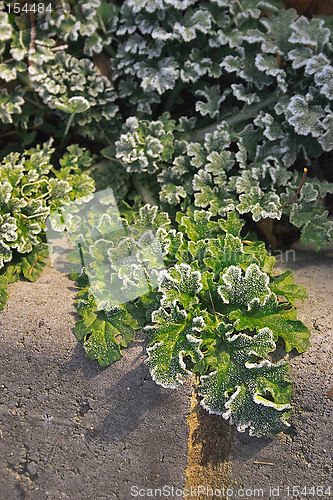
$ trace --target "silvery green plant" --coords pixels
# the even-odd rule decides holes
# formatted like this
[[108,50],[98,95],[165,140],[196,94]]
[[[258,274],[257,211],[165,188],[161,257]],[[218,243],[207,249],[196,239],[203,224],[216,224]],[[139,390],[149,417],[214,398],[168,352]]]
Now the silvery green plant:
[[83,171],[90,166],[92,160],[88,152],[76,145],[69,146],[67,150],[60,159],[60,169],[55,169],[51,159],[54,150],[51,139],[42,146],[26,150],[23,154],[11,153],[4,158],[0,165],[0,309],[4,307],[7,297],[6,288],[7,284],[17,280],[21,274],[27,279],[34,281],[43,269],[48,252],[44,237],[45,223],[46,219],[52,211],[77,199],[87,199],[95,189],[93,180]]
[[[35,39],[31,47],[31,26],[28,16],[9,16],[5,9],[5,2],[0,2],[0,78],[6,82],[14,89],[10,92],[6,89],[2,90],[0,96],[0,118],[4,124],[12,123],[15,117],[15,126],[23,128],[40,127],[44,121],[49,121],[49,113],[58,118],[64,136],[68,135],[70,130],[74,130],[77,134],[94,139],[98,138],[106,143],[105,132],[109,123],[113,122],[113,128],[117,129],[116,115],[119,107],[115,104],[117,95],[110,79],[104,76],[89,57],[101,52],[104,45],[111,43],[112,35],[104,36],[106,32],[114,31],[117,18],[114,5],[96,0],[91,2],[55,2],[51,13],[35,14]],[[85,43],[83,53],[76,51],[75,43]],[[74,26],[70,23],[76,18]],[[57,132],[56,125],[53,132]],[[98,34],[100,30],[102,39]]]
[[83,47],[83,54],[90,57],[96,54],[101,53],[104,47],[112,52],[111,45],[114,39],[117,26],[119,8],[116,1],[94,0],[87,1],[81,0],[68,0],[65,2],[56,2],[56,12],[44,15],[44,21],[42,28],[46,36],[55,35],[66,43],[77,42]]
[[324,209],[322,201],[326,194],[333,192],[333,185],[313,177],[306,180],[298,198],[290,204],[284,206],[297,190],[300,184],[302,175],[296,171],[292,172],[286,168],[281,159],[271,156],[256,158],[253,153],[256,147],[258,134],[247,131],[238,133],[231,129],[226,121],[222,122],[214,132],[207,132],[201,140],[191,140],[196,120],[183,118],[178,121],[172,120],[169,114],[165,114],[157,121],[139,120],[135,117],[130,117],[123,126],[120,138],[116,143],[116,155],[127,171],[136,175],[140,174],[141,182],[149,185],[155,197],[160,200],[161,206],[171,211],[191,205],[208,210],[214,215],[222,215],[235,210],[242,215],[249,215],[255,223],[267,218],[280,220],[282,214],[286,214],[293,225],[301,229],[301,240],[306,243],[314,242],[316,250],[329,244],[333,234],[333,223],[327,220],[328,211]]
[[[152,2],[128,0],[121,9],[117,35],[122,43],[118,46],[117,65],[118,91],[136,107],[137,113],[126,121],[117,144],[116,157],[122,161],[127,172],[141,175],[142,182],[154,187],[157,179],[160,189],[155,195],[164,208],[185,207],[189,204],[220,214],[236,209],[241,215],[250,215],[255,222],[268,218],[279,220],[284,213],[293,225],[301,229],[302,242],[314,242],[317,250],[332,241],[333,229],[322,201],[328,193],[332,193],[332,185],[314,177],[311,167],[313,159],[332,149],[332,51],[331,32],[322,19],[309,19],[298,15],[294,9],[285,10],[279,1],[246,1],[180,2],[168,1]],[[182,110],[192,120],[196,119],[192,133],[179,134],[179,125],[171,125]],[[291,168],[299,158],[308,167],[308,177],[297,200],[288,204],[302,182],[302,175]],[[153,120],[143,117],[161,109],[161,104],[171,116],[162,115]],[[148,175],[155,178],[149,182]]]
[[309,19],[298,15],[294,9],[285,10],[281,1],[265,1],[243,0],[239,2],[216,0],[211,2],[162,0],[158,2],[127,0],[122,6],[117,34],[119,41],[116,63],[119,90],[122,96],[126,96],[141,114],[150,114],[163,101],[167,111],[177,115],[178,110],[198,113],[207,121],[212,118],[217,122],[229,116],[229,124],[239,131],[256,134],[257,146],[255,153],[257,157],[270,156],[281,159],[287,168],[294,163],[297,155],[301,150],[307,160],[332,149],[333,123],[331,103],[333,96],[332,78],[333,74],[331,32],[322,19]]
[[[200,380],[198,387],[202,406],[212,413],[220,414],[243,431],[259,437],[284,430],[289,426],[291,383],[286,377],[288,366],[285,362],[273,363],[268,355],[274,351],[279,337],[283,339],[287,353],[293,349],[302,352],[308,348],[310,331],[296,316],[295,300],[307,298],[305,287],[295,285],[291,271],[278,274],[273,272],[275,261],[262,242],[241,239],[243,223],[235,213],[229,213],[226,218],[216,217],[207,210],[188,209],[186,214],[179,212],[176,216],[176,228],[172,226],[169,216],[148,205],[141,207],[137,213],[133,212],[131,224],[112,205],[104,207],[103,214],[94,209],[88,215],[89,224],[72,215],[68,220],[68,229],[73,241],[80,241],[80,256],[76,249],[68,258],[76,265],[81,261],[83,268],[73,276],[81,287],[76,304],[82,319],[76,323],[75,331],[78,339],[82,341],[88,357],[97,360],[103,367],[122,357],[121,349],[131,344],[137,329],[144,327],[148,343],[148,366],[154,380],[163,387],[174,388],[194,373]],[[136,251],[132,235],[125,233],[132,224],[132,234],[138,233]],[[163,263],[156,259],[157,246],[163,255]],[[104,296],[104,301],[95,299]]]
[[31,82],[37,93],[45,105],[51,109],[63,119],[67,121],[65,136],[71,127],[76,128],[79,133],[92,139],[99,136],[103,138],[107,125],[116,115],[118,107],[115,103],[116,96],[112,83],[104,76],[99,75],[97,70],[92,61],[86,58],[79,59],[69,54],[58,53],[51,62],[31,65],[29,71]]

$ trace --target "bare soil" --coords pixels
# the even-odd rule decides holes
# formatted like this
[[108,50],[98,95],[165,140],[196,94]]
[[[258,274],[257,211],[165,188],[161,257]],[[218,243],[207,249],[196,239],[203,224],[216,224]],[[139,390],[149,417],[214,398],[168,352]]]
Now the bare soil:
[[74,336],[73,329],[76,314],[73,302],[75,291],[73,282],[48,266],[36,283],[18,282],[10,286],[10,296],[7,306],[0,316],[0,362],[1,384],[0,427],[0,500],[41,499],[105,500],[110,499],[130,500],[132,486],[143,488],[155,488],[165,485],[180,487],[185,483],[188,431],[186,417],[190,409],[190,387],[186,386],[178,390],[167,390],[155,385],[144,362],[145,357],[144,338],[139,335],[131,347],[124,351],[124,358],[108,368],[100,368],[97,362],[86,359],[83,349]]

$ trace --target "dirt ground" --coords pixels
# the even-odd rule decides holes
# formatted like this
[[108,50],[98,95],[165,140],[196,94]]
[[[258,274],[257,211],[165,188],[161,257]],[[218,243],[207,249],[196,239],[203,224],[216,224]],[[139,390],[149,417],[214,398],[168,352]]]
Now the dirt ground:
[[0,318],[0,369],[1,375],[0,438],[0,496],[1,500],[31,499],[35,500],[50,499],[96,500],[113,499],[127,500],[131,498],[131,487],[149,488],[167,485],[184,486],[188,433],[186,418],[190,408],[190,387],[185,387],[178,390],[167,390],[155,385],[145,365],[144,341],[140,335],[130,348],[124,351],[124,358],[108,368],[100,368],[96,362],[86,359],[83,349],[74,336],[75,309],[72,302],[76,292],[71,280],[48,267],[36,283],[18,282],[10,286],[10,299]]
[[[143,336],[139,336],[122,360],[107,368],[100,368],[97,363],[86,359],[81,345],[77,343],[73,333],[75,314],[73,303],[75,288],[67,277],[47,267],[37,283],[21,282],[11,284],[8,304],[0,316],[0,361],[1,383],[0,428],[0,500],[41,499],[101,500],[117,498],[123,500],[131,499],[131,487],[156,488],[169,485],[184,489],[187,462],[191,387],[186,385],[177,391],[162,389],[153,382],[144,363],[145,356]],[[207,462],[200,465],[221,475],[214,480],[214,488],[226,481],[222,471],[228,470],[231,475],[229,498],[300,500],[328,500],[327,488],[310,490],[311,486],[328,486],[333,474],[331,451],[332,447],[332,339],[333,247],[315,254],[310,248],[297,244],[287,262],[280,263],[279,268],[292,268],[296,282],[308,286],[309,300],[298,304],[299,316],[312,330],[312,347],[302,355],[288,354],[290,377],[294,382],[291,427],[287,433],[264,439],[253,438],[233,431],[229,466],[224,449],[222,467]],[[198,470],[205,481],[205,470]],[[139,498],[152,498],[148,494]],[[223,443],[223,437],[215,445]]]

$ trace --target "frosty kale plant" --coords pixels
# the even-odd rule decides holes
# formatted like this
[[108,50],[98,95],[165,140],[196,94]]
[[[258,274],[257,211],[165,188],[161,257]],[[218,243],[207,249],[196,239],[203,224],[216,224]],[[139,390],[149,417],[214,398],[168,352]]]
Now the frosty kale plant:
[[88,59],[78,59],[70,55],[60,53],[50,62],[30,66],[29,71],[32,84],[46,106],[54,110],[64,120],[68,119],[65,131],[65,136],[71,127],[77,127],[80,133],[93,139],[99,135],[104,135],[104,130],[107,126],[107,122],[114,118],[118,109],[115,103],[116,95],[110,81],[104,76],[99,75],[93,63]]
[[269,155],[281,159],[286,167],[293,164],[298,153],[302,151],[306,158],[320,155],[321,151],[330,151],[333,145],[332,112],[331,104],[333,96],[332,77],[332,48],[329,29],[320,18],[310,20],[297,14],[294,9],[285,10],[279,1],[259,1],[249,0],[238,2],[214,0],[210,2],[189,1],[179,2],[164,0],[153,2],[129,0],[122,5],[117,34],[121,42],[118,48],[116,66],[120,93],[133,103],[141,113],[149,114],[163,100],[166,110],[177,115],[178,110],[192,114],[196,111],[207,120],[214,119],[218,122],[229,115],[231,124],[238,130],[257,131],[256,156]]
[[81,148],[75,145],[70,146],[60,160],[61,169],[55,169],[51,162],[51,156],[54,151],[51,140],[40,147],[27,150],[23,154],[13,153],[5,157],[0,165],[0,309],[4,307],[6,296],[6,285],[19,278],[21,272],[27,280],[35,281],[44,266],[48,253],[44,238],[45,220],[53,210],[76,199],[86,199],[94,190],[94,181],[82,171],[91,165],[91,156]]
[[[208,208],[214,213],[222,214],[235,208],[241,214],[249,214],[255,222],[268,218],[280,220],[283,213],[287,215],[291,223],[301,230],[302,240],[307,243],[314,242],[317,250],[332,241],[333,225],[327,219],[328,212],[323,209],[322,199],[333,190],[329,183],[315,179],[310,163],[324,152],[332,150],[332,55],[331,32],[321,19],[308,20],[291,9],[285,11],[279,1],[211,2],[131,1],[125,2],[121,10],[117,35],[122,43],[118,46],[116,72],[120,95],[128,98],[132,108],[136,106],[138,115],[127,119],[118,142],[116,155],[123,163],[127,172],[143,173],[142,182],[153,186],[157,179],[161,189],[154,199],[159,197],[164,209],[168,205],[184,208],[193,203],[199,208]],[[177,126],[172,140],[172,121],[157,115],[162,108],[170,113],[172,120],[182,114],[197,121],[192,134],[178,135]],[[302,175],[291,169],[298,157],[308,166],[308,178],[299,198],[293,204],[287,204],[301,184]],[[142,118],[151,112],[157,119],[153,121]],[[146,174],[157,176],[152,183]]]
[[[111,68],[109,60],[104,58],[110,68],[108,73],[99,68],[98,57],[104,46],[111,43],[117,20],[116,12],[117,8],[110,2],[95,0],[91,2],[52,2],[52,13],[33,14],[34,23],[32,26],[30,16],[15,16],[7,14],[5,2],[0,2],[0,78],[10,85],[15,90],[9,93],[5,88],[0,95],[0,119],[5,123],[12,123],[15,115],[15,125],[18,129],[30,127],[37,128],[45,121],[50,123],[50,111],[56,116],[63,134],[67,135],[72,128],[80,135],[94,139],[98,138],[105,141],[104,132],[111,121],[116,129],[115,117],[119,107],[115,103],[117,95],[110,80]],[[39,112],[31,107],[31,100]],[[84,45],[83,51],[76,48]],[[97,56],[91,59],[86,56]],[[57,132],[57,126],[53,132]]]
[[109,50],[117,28],[118,16],[118,9],[116,1],[95,0],[86,1],[82,0],[67,0],[67,2],[57,2],[57,14],[45,15],[44,23],[41,28],[47,37],[55,35],[60,39],[68,43],[74,42],[79,43],[83,50],[84,56],[91,56],[101,53],[104,47]]
[[[235,210],[240,214],[248,214],[256,222],[266,218],[280,220],[283,213],[287,214],[291,223],[301,229],[301,239],[306,243],[314,242],[318,249],[330,243],[333,232],[333,224],[328,220],[321,200],[328,193],[333,193],[333,185],[313,178],[306,180],[299,196],[294,202],[284,206],[292,197],[300,184],[302,175],[296,171],[292,172],[286,169],[281,159],[271,156],[255,158],[254,152],[258,134],[252,130],[246,130],[240,133],[233,132],[225,121],[214,132],[206,133],[202,140],[191,141],[191,131],[195,126],[195,121],[183,118],[178,122],[172,120],[168,114],[164,114],[159,121],[138,120],[134,117],[129,118],[123,126],[122,133],[116,145],[116,155],[128,172],[141,175],[142,182],[148,184],[163,207],[171,211],[176,207],[185,208],[193,203],[197,208],[207,209],[214,215],[222,215]],[[152,175],[155,182],[151,182]]]
[[[78,297],[77,308],[82,318],[76,325],[76,336],[82,341],[88,357],[95,358],[103,365],[107,365],[121,357],[121,347],[127,347],[134,338],[135,330],[145,325],[149,347],[147,364],[155,381],[165,387],[175,387],[191,374],[196,374],[200,380],[198,390],[202,398],[202,405],[210,412],[220,414],[234,422],[240,432],[248,428],[251,435],[261,436],[287,429],[290,406],[291,382],[285,377],[289,366],[283,362],[273,364],[267,355],[275,350],[278,337],[283,338],[287,353],[294,348],[301,353],[308,347],[310,331],[296,318],[295,299],[306,299],[305,287],[295,285],[290,270],[276,276],[273,272],[275,259],[267,252],[263,243],[244,240],[240,235],[243,223],[233,212],[225,218],[214,218],[209,211],[188,209],[187,215],[181,212],[176,215],[177,229],[172,227],[167,213],[158,213],[157,207],[143,206],[132,221],[139,236],[137,254],[133,254],[133,238],[128,236],[125,229],[129,227],[124,217],[115,216],[114,207],[106,208],[103,214],[90,213],[91,230],[83,234],[79,219],[72,233],[74,241],[79,237],[81,253],[70,257],[76,264],[81,258],[85,265],[75,277],[83,288]],[[164,265],[155,260],[156,250],[146,242],[152,242],[152,230],[164,256]],[[102,292],[105,301],[97,303],[96,298]],[[118,231],[122,221],[124,231]],[[115,231],[119,238],[110,237]]]

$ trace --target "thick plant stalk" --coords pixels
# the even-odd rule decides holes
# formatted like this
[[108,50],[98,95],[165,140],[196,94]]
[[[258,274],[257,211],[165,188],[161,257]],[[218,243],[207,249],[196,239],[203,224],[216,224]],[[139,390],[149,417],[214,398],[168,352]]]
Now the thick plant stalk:
[[158,204],[154,198],[153,197],[149,189],[143,184],[142,183],[138,174],[134,174],[132,178],[134,187],[142,198],[144,202],[144,203],[148,203],[152,206],[157,206]]
[[307,168],[304,168],[303,174],[300,185],[296,192],[290,200],[289,200],[279,207],[280,211],[281,210],[288,205],[294,201],[300,193],[305,181],[307,174]]
[[[191,398],[191,412],[187,419],[189,424],[188,456],[188,460],[186,472],[187,480],[185,488],[190,489],[197,489],[203,485],[207,485],[214,491],[225,489],[230,485],[230,471],[229,456],[231,447],[232,429],[228,422],[218,415],[209,414],[200,404],[200,397],[197,393],[197,387],[194,383]],[[207,499],[206,492],[194,497],[187,497],[190,498]],[[220,495],[218,496],[213,493],[212,499],[218,498],[221,500],[226,499],[226,496]]]
[[194,132],[190,140],[199,141],[203,139],[207,133],[211,133],[215,131],[217,127],[220,123],[224,121],[230,126],[238,124],[257,116],[258,112],[273,103],[277,102],[279,98],[275,95],[269,97],[261,102],[252,106],[243,107],[245,108],[236,115],[234,113],[226,115],[225,116],[221,115],[214,123],[207,126]]

